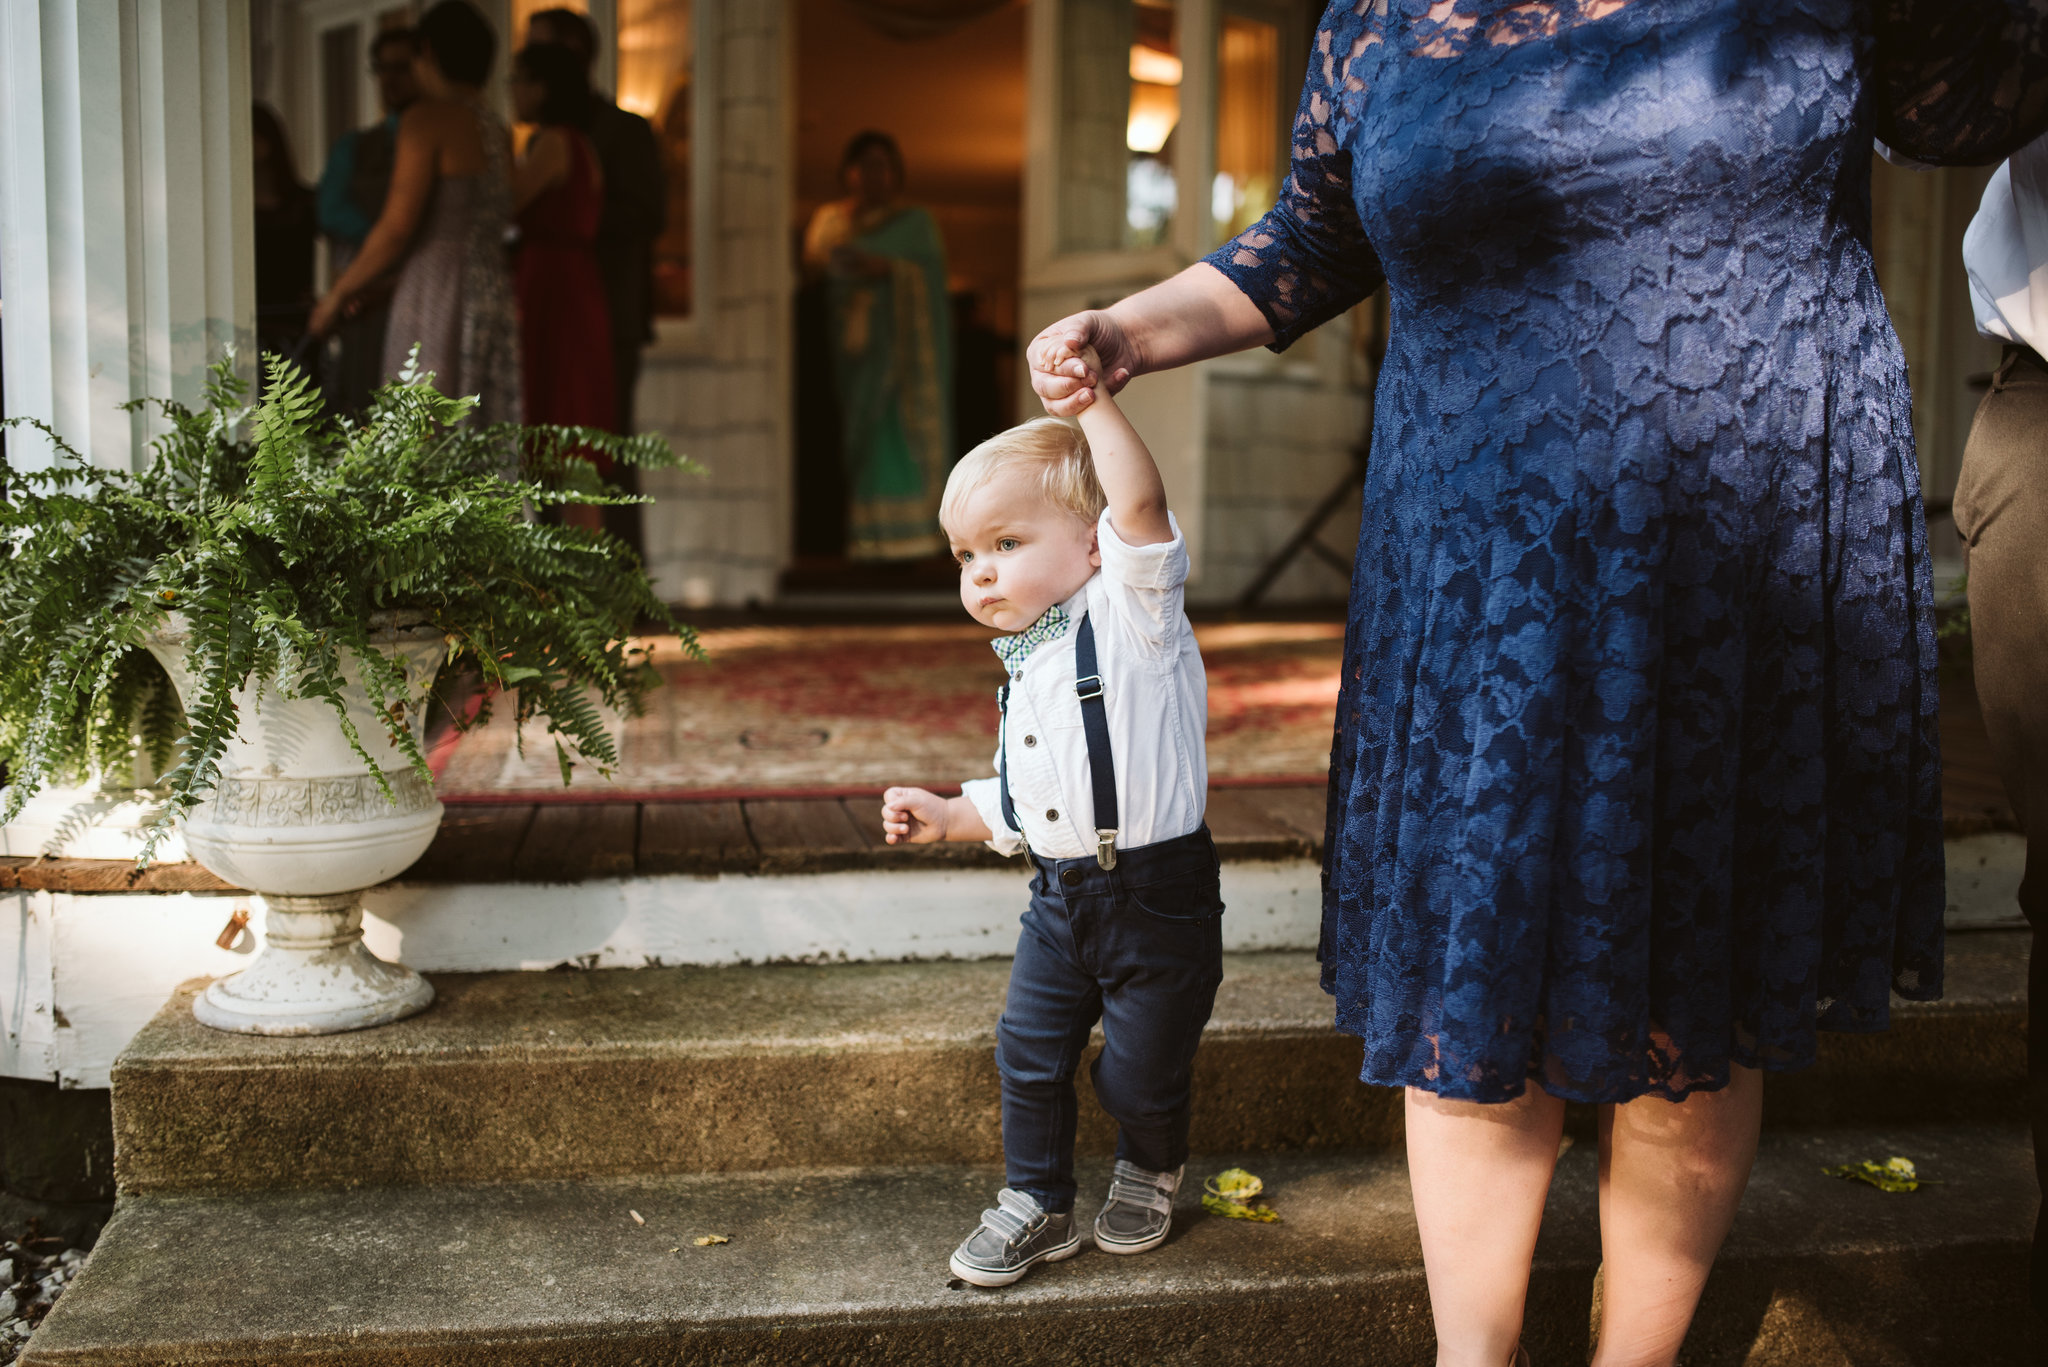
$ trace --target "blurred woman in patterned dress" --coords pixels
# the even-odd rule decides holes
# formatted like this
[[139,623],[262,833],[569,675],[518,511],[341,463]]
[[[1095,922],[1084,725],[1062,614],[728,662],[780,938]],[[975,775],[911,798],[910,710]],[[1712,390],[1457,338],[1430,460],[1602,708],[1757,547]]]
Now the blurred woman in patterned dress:
[[511,145],[507,127],[487,109],[483,89],[495,55],[496,38],[487,21],[468,0],[443,0],[427,12],[415,30],[418,43],[415,71],[422,96],[401,119],[392,181],[382,213],[359,253],[315,310],[309,327],[320,336],[330,331],[358,293],[402,259],[386,335],[384,371],[397,375],[417,345],[419,371],[432,372],[442,393],[478,397],[477,418],[485,422],[518,421],[521,416],[520,361],[515,307],[503,245],[511,214]]

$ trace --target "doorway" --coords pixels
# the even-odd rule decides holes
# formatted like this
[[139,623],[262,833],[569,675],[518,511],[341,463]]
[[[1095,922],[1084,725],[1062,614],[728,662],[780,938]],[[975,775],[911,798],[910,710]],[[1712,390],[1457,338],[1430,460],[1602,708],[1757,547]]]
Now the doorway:
[[[965,0],[945,8],[874,0],[798,0],[796,8],[796,188],[791,250],[802,267],[804,231],[821,209],[847,196],[840,165],[849,141],[866,130],[887,133],[901,150],[903,200],[928,212],[944,248],[944,387],[950,394],[950,435],[944,443],[944,464],[1015,420],[1026,98],[1026,6],[1018,0]],[[800,275],[795,324],[795,561],[784,577],[785,592],[950,591],[955,573],[949,559],[931,548],[909,557],[880,554],[849,532],[856,493],[833,352],[847,326],[816,262]]]

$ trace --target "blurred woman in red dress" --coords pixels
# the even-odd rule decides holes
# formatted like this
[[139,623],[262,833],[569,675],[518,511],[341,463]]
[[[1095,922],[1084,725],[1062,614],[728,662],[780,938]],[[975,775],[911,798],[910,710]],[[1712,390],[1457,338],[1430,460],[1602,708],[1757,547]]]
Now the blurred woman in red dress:
[[[532,44],[515,57],[510,88],[520,121],[538,125],[515,171],[513,188],[521,242],[515,277],[520,314],[526,422],[612,429],[616,422],[608,311],[593,244],[603,206],[602,174],[594,148],[582,130],[592,103],[585,68],[575,53],[557,44]],[[600,507],[572,504],[561,509],[564,524],[596,529],[602,526]],[[610,462],[594,456],[602,473]]]

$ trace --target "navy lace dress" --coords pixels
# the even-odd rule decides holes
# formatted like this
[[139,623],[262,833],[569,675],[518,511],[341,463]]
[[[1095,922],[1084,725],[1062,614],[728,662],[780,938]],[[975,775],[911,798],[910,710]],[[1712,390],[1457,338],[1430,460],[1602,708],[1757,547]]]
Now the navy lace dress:
[[1903,360],[1874,277],[1869,242],[1872,137],[1925,162],[1994,161],[2048,125],[2048,0],[1339,0],[1323,16],[1294,133],[1293,176],[1276,209],[1209,259],[1260,306],[1283,347],[1388,281],[1393,333],[1380,380],[1332,766],[1322,972],[1341,1026],[1365,1039],[1364,1079],[1486,1102],[1516,1097],[1530,1080],[1570,1100],[1610,1102],[1724,1086],[1731,1062],[1777,1070],[1812,1062],[1818,1028],[1869,1032],[1886,1026],[1889,996],[1940,996],[1944,905],[1932,595]]

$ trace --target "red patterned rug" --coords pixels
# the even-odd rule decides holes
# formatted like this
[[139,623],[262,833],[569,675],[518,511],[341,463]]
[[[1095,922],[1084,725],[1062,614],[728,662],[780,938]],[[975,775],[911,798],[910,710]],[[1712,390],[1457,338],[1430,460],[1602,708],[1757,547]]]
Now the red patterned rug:
[[[646,716],[622,720],[619,771],[609,783],[580,767],[575,785],[563,789],[551,737],[530,725],[522,757],[511,725],[502,718],[465,736],[445,738],[432,755],[442,797],[455,802],[637,800],[686,797],[829,796],[864,794],[898,782],[955,790],[961,780],[989,773],[998,713],[994,693],[1004,676],[983,628],[966,625],[743,627],[704,631],[705,662],[684,661],[673,640],[653,642],[666,685],[651,695]],[[1209,762],[1212,781],[1221,785],[1314,782],[1325,777],[1344,632],[1340,623],[1238,623],[1196,628],[1209,677]]]

